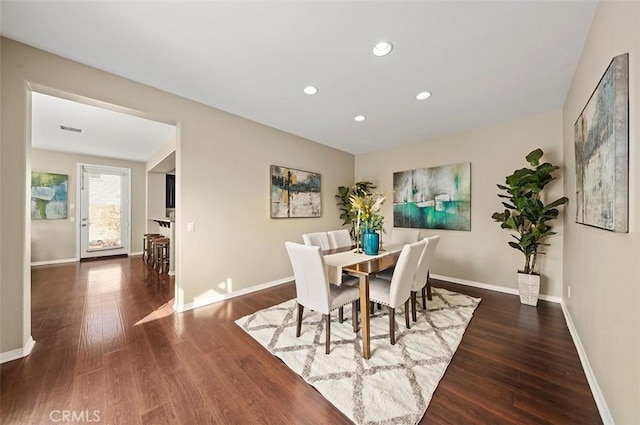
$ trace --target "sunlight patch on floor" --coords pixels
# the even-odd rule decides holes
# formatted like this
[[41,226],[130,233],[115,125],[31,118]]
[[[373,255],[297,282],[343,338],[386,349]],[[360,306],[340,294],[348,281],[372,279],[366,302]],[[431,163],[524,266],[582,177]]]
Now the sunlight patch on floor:
[[154,320],[161,319],[169,316],[173,314],[174,310],[173,309],[173,304],[174,300],[172,299],[166,303],[161,306],[134,324],[135,326],[150,322]]

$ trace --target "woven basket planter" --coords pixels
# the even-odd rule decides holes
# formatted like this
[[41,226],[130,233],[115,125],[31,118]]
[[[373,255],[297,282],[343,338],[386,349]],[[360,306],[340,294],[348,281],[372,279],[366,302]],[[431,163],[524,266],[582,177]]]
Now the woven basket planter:
[[518,272],[518,286],[521,304],[536,306],[537,305],[540,287],[540,274],[527,274]]

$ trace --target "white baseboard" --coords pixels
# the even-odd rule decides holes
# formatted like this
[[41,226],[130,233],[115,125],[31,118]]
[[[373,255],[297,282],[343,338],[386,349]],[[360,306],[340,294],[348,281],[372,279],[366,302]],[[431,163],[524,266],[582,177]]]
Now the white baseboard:
[[15,360],[20,358],[28,356],[31,352],[35,344],[35,342],[31,336],[30,336],[27,342],[24,347],[9,351],[8,352],[0,353],[0,364]]
[[132,256],[140,256],[144,253],[142,252],[131,252],[127,255]]
[[[577,351],[585,374],[593,396],[604,424],[607,425],[614,425],[614,422],[594,373],[590,365],[585,351],[564,300],[560,297],[540,294],[539,299],[560,304],[571,336]],[[516,289],[462,279],[439,275],[431,274],[430,277],[436,279],[473,287],[499,292],[518,295],[518,290]]]
[[614,421],[609,410],[594,373],[591,367],[585,350],[582,344],[565,302],[561,299],[562,310],[569,330],[580,359],[581,363],[594,398],[604,424],[607,425],[614,425]]
[[181,306],[175,306],[175,310],[179,313],[219,302],[232,298],[266,289],[290,282],[295,278],[292,276],[280,279],[254,286],[244,289],[225,294],[220,294],[203,299],[200,299],[192,303],[185,304]]
[[69,259],[51,260],[32,262],[30,266],[52,265],[57,264],[70,263],[78,261],[76,258],[67,258]]
[[[505,293],[515,295],[519,295],[518,289],[479,282],[446,276],[433,274],[430,274],[430,277],[436,279],[468,286],[476,287],[481,289],[492,290],[490,291]],[[551,302],[557,303],[561,303],[562,299],[559,297],[544,294],[540,294],[539,299]]]

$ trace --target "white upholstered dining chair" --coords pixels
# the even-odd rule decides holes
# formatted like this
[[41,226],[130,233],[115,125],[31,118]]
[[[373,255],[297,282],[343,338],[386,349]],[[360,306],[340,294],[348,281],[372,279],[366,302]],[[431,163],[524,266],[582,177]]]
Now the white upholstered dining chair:
[[353,243],[350,235],[348,229],[342,229],[338,230],[327,231],[331,249],[333,249],[352,246]]
[[435,250],[439,242],[440,236],[434,236],[423,239],[427,242],[427,244],[421,256],[417,266],[413,284],[411,290],[411,296],[412,318],[415,323],[417,321],[416,312],[417,292],[422,291],[422,301],[423,309],[426,310],[427,306],[426,307],[427,291],[428,293],[428,300],[432,299],[430,283],[429,282],[429,271],[430,265],[434,256]]
[[395,309],[404,303],[405,323],[407,328],[410,329],[409,316],[409,303],[413,282],[419,259],[426,245],[426,240],[405,245],[403,248],[393,273],[391,282],[377,277],[370,278],[370,301],[382,304],[388,307],[389,313],[389,323],[390,341],[393,346],[395,343]]
[[[416,312],[417,294],[418,290],[422,292],[422,301],[423,309],[426,310],[426,299],[432,300],[430,283],[429,282],[429,269],[437,246],[439,242],[440,236],[425,237],[426,244],[425,248],[419,259],[411,290],[411,302],[412,318],[415,323],[417,321]],[[391,281],[393,271],[389,270],[376,275],[377,277],[387,281]]]
[[292,242],[284,242],[293,269],[295,281],[298,311],[296,329],[296,337],[300,337],[303,311],[305,307],[322,314],[325,322],[325,353],[329,355],[330,347],[330,312],[336,309],[340,309],[348,303],[352,303],[352,319],[354,332],[358,331],[357,312],[356,302],[359,298],[359,288],[350,286],[336,286],[329,283],[321,248],[316,246],[308,246]]
[[330,249],[330,246],[328,237],[327,232],[316,232],[314,233],[307,233],[302,235],[303,240],[305,245],[310,246],[319,246],[322,250],[326,250]]
[[420,241],[420,229],[393,228],[391,236],[391,244],[401,244],[414,243]]
[[[420,241],[420,229],[392,228],[390,245],[403,245]],[[376,276],[390,281],[393,273],[393,269],[389,269],[382,272]]]

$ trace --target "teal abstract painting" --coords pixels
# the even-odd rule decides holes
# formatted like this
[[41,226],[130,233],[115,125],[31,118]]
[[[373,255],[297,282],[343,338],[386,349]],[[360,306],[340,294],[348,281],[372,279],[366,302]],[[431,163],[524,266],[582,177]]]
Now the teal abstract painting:
[[63,219],[67,218],[67,197],[68,175],[57,174],[37,172],[32,172],[31,181],[31,219]]
[[394,227],[455,230],[470,231],[471,181],[471,163],[456,164],[398,172],[394,173],[393,178],[394,195],[393,200],[393,213]]

